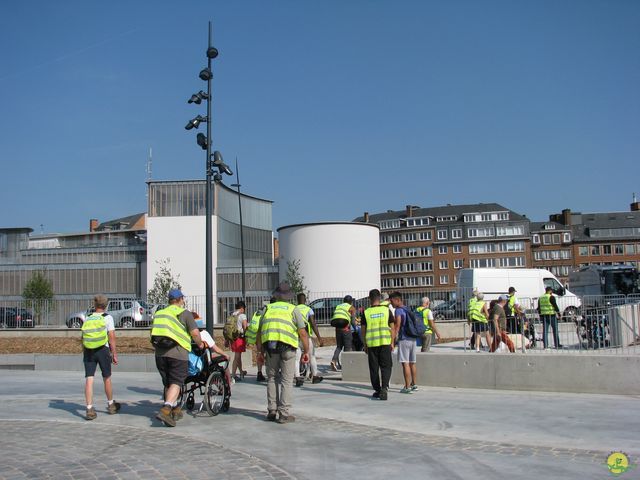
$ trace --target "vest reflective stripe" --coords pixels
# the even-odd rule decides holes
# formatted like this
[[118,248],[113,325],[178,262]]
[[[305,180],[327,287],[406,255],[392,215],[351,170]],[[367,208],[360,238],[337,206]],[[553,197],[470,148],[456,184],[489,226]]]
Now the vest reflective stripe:
[[351,322],[351,315],[350,313],[351,305],[347,303],[343,303],[336,306],[332,318],[338,318],[345,319],[349,322]]
[[539,298],[540,315],[555,315],[556,311],[550,301],[551,295],[546,293]]
[[191,350],[191,339],[186,327],[178,318],[181,313],[186,310],[176,305],[171,305],[154,313],[151,336],[162,336],[170,338],[177,342],[181,347],[190,352]]
[[255,312],[250,322],[249,323],[245,332],[245,338],[248,345],[255,345],[256,341],[256,338],[259,326],[260,320],[262,315],[259,311]]
[[423,322],[425,326],[425,333],[432,333],[432,331],[428,318],[431,311],[430,309],[421,306],[417,308],[417,312],[419,312],[422,316]]
[[471,320],[477,322],[486,323],[489,321],[482,312],[485,302],[483,301],[476,301],[471,308],[470,312],[470,316]]
[[386,345],[390,345],[392,340],[391,333],[391,329],[389,324],[390,309],[386,306],[380,305],[367,308],[364,313],[366,321],[366,327],[365,342],[368,347],[376,347]]
[[95,349],[103,346],[108,343],[108,335],[106,329],[106,322],[103,315],[94,313],[89,316],[82,325],[82,340],[84,348]]
[[312,335],[312,328],[308,318],[308,315],[311,310],[312,309],[308,306],[304,304],[298,304],[296,308],[300,311],[304,318],[307,325],[307,330],[310,336]]
[[260,324],[261,340],[262,344],[272,341],[278,341],[296,348],[298,347],[298,333],[293,317],[293,312],[296,307],[289,303],[280,301],[273,303],[268,306]]
[[477,298],[474,296],[472,296],[469,300],[467,310],[467,318],[470,319],[471,319],[472,309],[474,308],[474,304],[477,302]]

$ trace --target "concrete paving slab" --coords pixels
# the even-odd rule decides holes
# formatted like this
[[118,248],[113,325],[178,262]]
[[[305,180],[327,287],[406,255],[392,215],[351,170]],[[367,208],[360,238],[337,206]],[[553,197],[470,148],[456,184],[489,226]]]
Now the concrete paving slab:
[[230,412],[213,417],[187,415],[174,429],[163,427],[152,417],[160,404],[161,384],[157,373],[119,373],[116,368],[113,379],[116,398],[124,404],[119,415],[108,415],[98,378],[96,392],[97,419],[91,422],[84,421],[83,380],[81,372],[0,371],[0,419],[4,438],[10,438],[14,447],[0,449],[0,478],[41,478],[47,474],[55,478],[95,478],[86,468],[96,441],[101,454],[99,470],[107,478],[286,478],[316,479],[335,478],[382,478],[401,475],[406,478],[497,479],[528,479],[536,477],[570,479],[607,478],[606,456],[613,450],[623,450],[637,463],[640,458],[640,404],[637,397],[441,388],[423,388],[412,394],[403,395],[394,386],[387,402],[371,400],[369,385],[328,379],[321,383],[295,389],[294,409],[297,419],[294,424],[280,425],[265,421],[266,394],[264,384],[257,383],[252,375],[233,385]]

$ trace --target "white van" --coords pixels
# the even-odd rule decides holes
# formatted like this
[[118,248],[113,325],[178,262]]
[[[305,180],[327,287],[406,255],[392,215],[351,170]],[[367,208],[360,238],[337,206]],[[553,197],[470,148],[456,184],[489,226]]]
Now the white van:
[[519,268],[515,269],[501,268],[477,268],[459,270],[457,285],[459,290],[458,297],[463,299],[465,305],[474,288],[483,293],[485,300],[489,301],[498,298],[499,295],[508,294],[509,287],[514,287],[521,306],[527,310],[534,310],[538,305],[538,298],[545,293],[545,287],[551,287],[556,299],[559,308],[565,320],[573,320],[576,316],[581,305],[579,297],[564,288],[555,276],[547,270],[541,269],[527,269]]

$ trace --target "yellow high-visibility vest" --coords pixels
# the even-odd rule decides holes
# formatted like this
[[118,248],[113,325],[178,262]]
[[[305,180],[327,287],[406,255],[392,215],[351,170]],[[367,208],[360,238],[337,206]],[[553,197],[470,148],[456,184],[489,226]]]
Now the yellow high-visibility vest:
[[82,326],[82,338],[83,346],[88,349],[96,349],[108,344],[108,336],[106,328],[105,313],[92,313],[85,321]]
[[177,344],[189,352],[191,351],[191,338],[186,326],[179,320],[179,316],[186,310],[176,305],[169,305],[169,306],[154,313],[151,336],[162,336],[167,337],[177,342]]
[[545,292],[539,299],[540,315],[555,315],[556,311],[550,301],[551,295]]
[[271,341],[278,341],[297,348],[299,340],[297,327],[294,322],[293,312],[296,307],[288,302],[280,301],[268,305],[260,323],[260,327],[261,341],[263,344]]
[[368,347],[376,347],[386,345],[390,345],[392,340],[391,333],[391,329],[389,325],[389,321],[390,311],[388,306],[379,305],[367,308],[364,313],[366,321],[366,327],[365,342]]

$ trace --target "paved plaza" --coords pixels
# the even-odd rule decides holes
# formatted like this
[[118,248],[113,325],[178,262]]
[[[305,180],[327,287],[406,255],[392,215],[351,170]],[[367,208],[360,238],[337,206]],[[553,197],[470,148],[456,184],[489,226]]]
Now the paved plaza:
[[[153,373],[118,373],[116,366],[114,377],[115,398],[123,403],[121,414],[108,416],[102,391],[97,397],[98,418],[91,422],[84,421],[83,378],[80,372],[0,371],[2,442],[0,450],[0,478],[134,479],[139,478],[321,479],[330,478],[386,478],[390,477],[448,479],[612,479],[605,463],[610,451],[625,451],[634,463],[640,459],[640,403],[638,397],[436,388],[422,388],[410,395],[400,395],[398,385],[392,388],[387,402],[369,400],[370,387],[365,384],[341,382],[338,375],[327,375],[325,382],[295,389],[294,412],[297,416],[295,424],[280,425],[264,421],[266,388],[251,376],[234,386],[230,412],[216,416],[187,416],[173,429],[162,426],[153,417],[160,403],[160,377]],[[640,470],[635,469],[617,478],[638,478]]]

